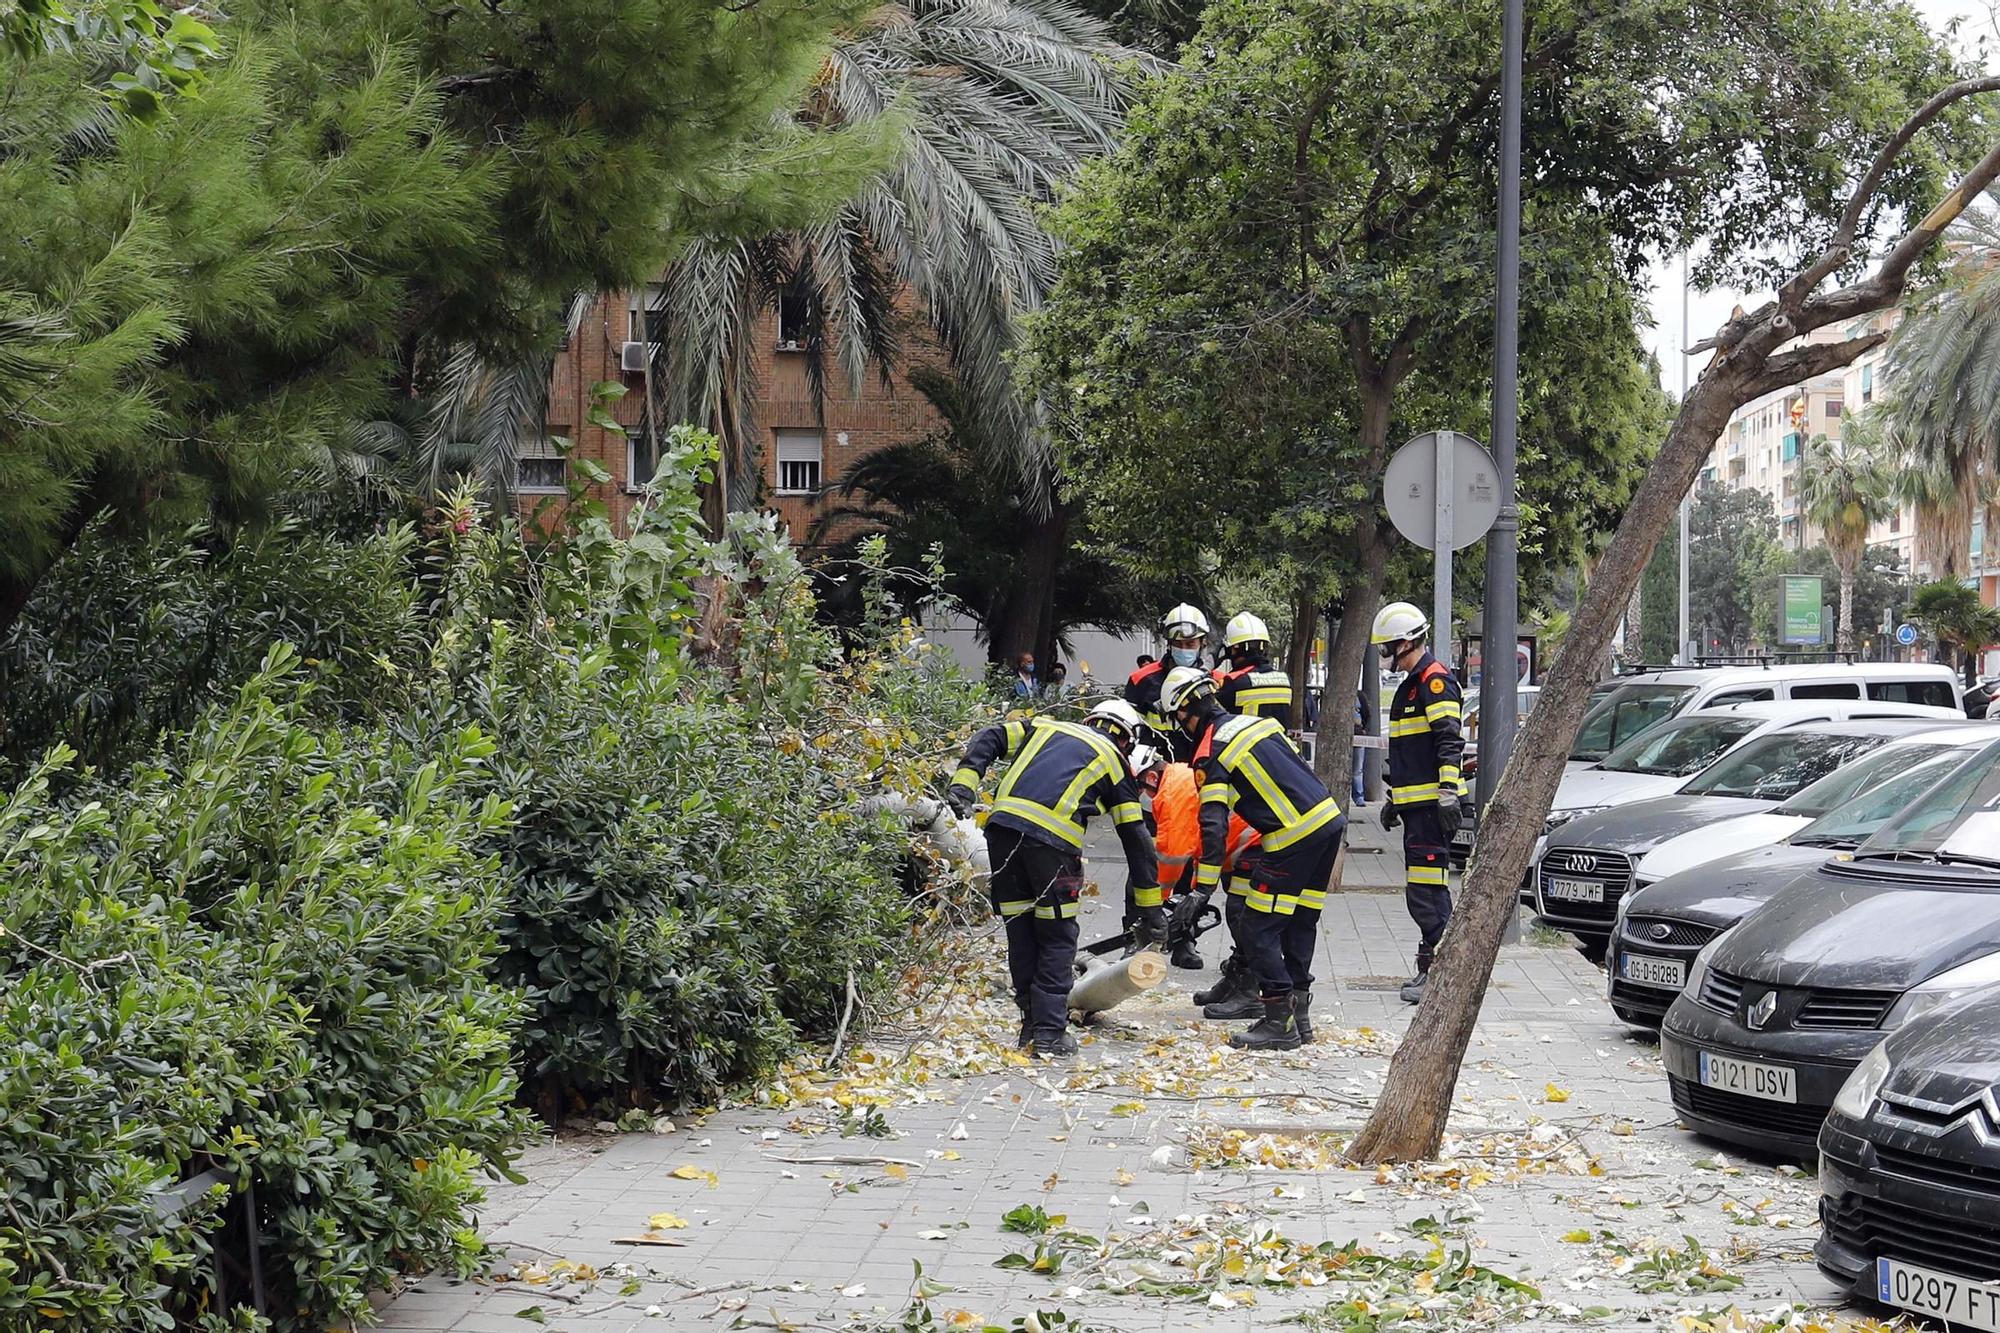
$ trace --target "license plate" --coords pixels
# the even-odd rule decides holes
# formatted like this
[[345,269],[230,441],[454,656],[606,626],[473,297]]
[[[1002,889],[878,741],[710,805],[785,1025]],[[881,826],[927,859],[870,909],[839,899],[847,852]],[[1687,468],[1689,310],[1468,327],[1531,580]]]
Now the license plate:
[[1685,986],[1685,961],[1626,953],[1620,958],[1620,974],[1626,980],[1639,984],[1680,990]]
[[1604,900],[1604,885],[1601,881],[1560,878],[1551,876],[1545,880],[1544,895],[1550,899],[1601,904]]
[[1731,1093],[1784,1103],[1797,1104],[1796,1071],[1789,1067],[1770,1065],[1702,1051],[1699,1061],[1699,1081],[1702,1085]]
[[2000,1284],[1977,1282],[1879,1257],[1877,1261],[1878,1298],[1885,1304],[1939,1318],[1954,1326],[2000,1333]]
[[1474,831],[1468,827],[1461,827],[1452,836],[1452,845],[1469,847],[1473,845],[1474,839]]

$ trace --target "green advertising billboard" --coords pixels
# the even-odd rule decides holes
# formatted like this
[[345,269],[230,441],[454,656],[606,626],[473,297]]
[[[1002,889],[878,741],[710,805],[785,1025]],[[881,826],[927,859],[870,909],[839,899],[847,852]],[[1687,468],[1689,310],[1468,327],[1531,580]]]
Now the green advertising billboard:
[[1814,575],[1785,575],[1780,578],[1781,616],[1780,643],[1790,646],[1817,646],[1823,643],[1822,628],[1823,579]]

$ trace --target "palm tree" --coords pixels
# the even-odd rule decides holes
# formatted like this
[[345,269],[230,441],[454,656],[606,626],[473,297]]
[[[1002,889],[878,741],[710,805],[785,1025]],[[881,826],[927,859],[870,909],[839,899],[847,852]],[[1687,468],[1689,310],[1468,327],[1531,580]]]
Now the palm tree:
[[1889,343],[1883,372],[1893,388],[1884,406],[1888,416],[1887,430],[1904,462],[1897,483],[1897,497],[1916,506],[1920,564],[1926,561],[1941,578],[1964,574],[1972,516],[1992,495],[2000,467],[2000,216],[1968,212],[1950,233],[1955,255],[1944,282],[1906,307],[1906,316]]
[[1890,514],[1893,477],[1884,463],[1881,435],[1861,417],[1844,441],[1833,445],[1823,436],[1814,437],[1801,460],[1801,500],[1806,519],[1821,530],[1840,577],[1840,597],[1836,649],[1842,652],[1854,651],[1852,608],[1854,583],[1864,560],[1870,528]]
[[[1046,517],[1056,498],[1046,442],[1035,430],[1013,428],[1030,412],[1013,391],[1007,364],[1018,316],[1039,306],[1054,277],[1056,247],[1035,214],[1087,157],[1108,150],[1121,123],[1129,89],[1119,67],[1148,59],[1114,42],[1105,24],[1065,0],[898,0],[877,10],[832,50],[801,118],[817,127],[863,129],[905,117],[904,146],[898,161],[822,224],[753,239],[715,238],[693,246],[670,268],[655,307],[665,318],[657,369],[664,419],[702,422],[723,439],[732,504],[748,503],[753,493],[752,442],[757,439],[751,338],[760,316],[783,305],[802,321],[808,374],[815,394],[825,393],[831,359],[851,386],[900,357],[910,316],[927,321],[952,359],[958,377],[1014,447],[1007,473],[996,484],[1026,484],[1034,494],[1033,511]],[[899,292],[907,288],[922,308],[898,310]]]
[[2000,610],[1982,605],[1978,593],[1955,579],[1944,579],[1917,588],[1911,606],[1910,619],[1931,632],[1941,644],[1956,651],[1961,658],[1966,686],[1977,683],[1978,652],[1986,645],[2000,640]]

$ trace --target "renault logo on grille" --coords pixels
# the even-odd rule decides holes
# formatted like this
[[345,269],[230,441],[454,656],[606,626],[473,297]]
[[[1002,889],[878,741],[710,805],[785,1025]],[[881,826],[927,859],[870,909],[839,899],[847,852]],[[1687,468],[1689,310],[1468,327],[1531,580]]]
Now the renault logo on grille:
[[1545,860],[1550,869],[1586,874],[1595,872],[1597,868],[1597,857],[1590,852],[1556,852],[1548,855]]
[[1777,1005],[1777,992],[1767,991],[1748,1007],[1745,1017],[1747,1025],[1753,1030],[1762,1030],[1774,1015]]
[[1663,922],[1656,922],[1650,928],[1649,934],[1654,941],[1666,941],[1672,933],[1671,926]]

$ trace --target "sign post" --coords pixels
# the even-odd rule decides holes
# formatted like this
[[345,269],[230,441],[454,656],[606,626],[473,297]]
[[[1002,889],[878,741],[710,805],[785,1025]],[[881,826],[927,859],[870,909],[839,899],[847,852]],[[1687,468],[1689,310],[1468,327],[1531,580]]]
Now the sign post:
[[1449,430],[1416,436],[1399,449],[1389,462],[1384,475],[1384,502],[1394,526],[1409,542],[1434,552],[1433,651],[1449,664],[1452,634],[1452,553],[1481,539],[1499,516],[1500,492],[1496,463],[1483,447],[1469,437]]

